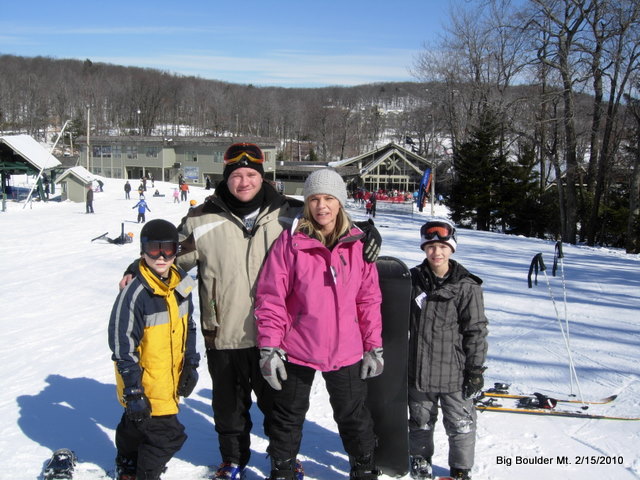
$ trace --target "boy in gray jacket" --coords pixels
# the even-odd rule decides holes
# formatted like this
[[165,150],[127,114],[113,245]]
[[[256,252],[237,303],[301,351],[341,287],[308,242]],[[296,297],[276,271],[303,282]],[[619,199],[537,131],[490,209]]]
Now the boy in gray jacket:
[[433,433],[438,414],[438,404],[442,407],[444,427],[449,439],[449,458],[450,476],[456,479],[469,480],[474,461],[476,422],[476,414],[472,398],[484,385],[483,375],[487,349],[487,321],[484,311],[482,281],[450,257],[457,248],[455,227],[448,219],[433,219],[422,225],[420,247],[427,255],[422,264],[411,269],[412,279],[412,295],[409,356],[409,425],[411,477],[415,479],[432,479],[432,458],[434,451]]

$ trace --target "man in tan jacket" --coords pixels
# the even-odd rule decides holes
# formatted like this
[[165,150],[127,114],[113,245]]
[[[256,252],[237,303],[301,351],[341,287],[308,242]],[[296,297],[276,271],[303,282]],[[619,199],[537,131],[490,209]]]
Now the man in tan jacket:
[[[186,271],[196,266],[198,270],[201,328],[205,340],[207,363],[212,380],[213,392],[212,407],[222,460],[220,467],[213,478],[240,479],[250,457],[250,446],[252,391],[256,393],[257,403],[264,415],[264,431],[268,435],[272,396],[272,391],[260,372],[254,309],[256,280],[270,247],[283,230],[289,228],[294,220],[302,211],[303,202],[283,196],[268,182],[264,181],[264,154],[256,144],[237,143],[230,146],[224,154],[224,181],[220,182],[214,193],[200,205],[191,209],[178,227],[181,237],[181,249],[176,264]],[[380,249],[381,238],[373,225],[367,222],[357,225],[366,232],[364,255],[367,261],[374,262]]]

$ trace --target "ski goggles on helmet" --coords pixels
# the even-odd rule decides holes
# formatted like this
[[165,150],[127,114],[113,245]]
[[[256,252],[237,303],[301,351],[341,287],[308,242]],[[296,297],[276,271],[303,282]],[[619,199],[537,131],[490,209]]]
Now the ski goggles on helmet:
[[174,258],[177,254],[179,249],[178,247],[178,243],[173,241],[150,241],[142,244],[142,250],[144,254],[148,255],[152,259],[156,260],[162,256],[166,259],[170,259]]
[[436,239],[445,242],[451,239],[456,240],[455,229],[450,223],[435,221],[425,223],[421,228],[420,234],[422,239],[424,242],[431,241]]
[[264,164],[264,155],[261,149],[257,145],[249,143],[238,143],[230,146],[226,151],[224,155],[224,164],[227,165],[233,164],[241,161],[245,159],[250,162],[258,164]]

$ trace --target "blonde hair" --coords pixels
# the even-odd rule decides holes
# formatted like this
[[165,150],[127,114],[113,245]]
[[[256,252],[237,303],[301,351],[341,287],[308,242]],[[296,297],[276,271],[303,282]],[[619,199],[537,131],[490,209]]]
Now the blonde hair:
[[321,227],[314,219],[310,211],[309,204],[305,200],[303,212],[303,216],[300,220],[296,228],[296,232],[300,231],[306,234],[310,237],[319,240],[324,246],[331,247],[336,244],[338,240],[350,230],[351,224],[351,220],[341,204],[337,215],[335,227],[333,231],[327,237],[321,232]]

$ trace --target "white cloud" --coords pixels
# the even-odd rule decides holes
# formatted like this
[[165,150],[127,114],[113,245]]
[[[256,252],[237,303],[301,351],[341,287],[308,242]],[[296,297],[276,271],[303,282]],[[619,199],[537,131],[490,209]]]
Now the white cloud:
[[91,57],[93,61],[161,69],[185,75],[192,75],[210,79],[215,79],[238,83],[250,83],[256,85],[302,86],[347,85],[391,81],[403,81],[412,80],[408,70],[415,52],[410,50],[392,50],[386,49],[374,54],[331,55],[294,51],[275,51],[259,57],[247,57],[212,54],[196,54],[147,56],[143,57]]

